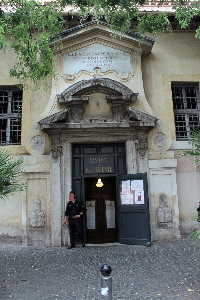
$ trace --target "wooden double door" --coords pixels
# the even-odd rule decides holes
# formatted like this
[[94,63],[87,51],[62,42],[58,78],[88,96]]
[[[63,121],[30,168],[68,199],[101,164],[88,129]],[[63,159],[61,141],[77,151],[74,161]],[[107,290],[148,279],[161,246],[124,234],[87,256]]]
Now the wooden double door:
[[116,178],[114,177],[107,178],[103,177],[102,182],[104,183],[103,187],[96,187],[97,178],[85,178],[85,199],[87,211],[86,214],[86,243],[109,243],[118,241],[117,218],[116,188]]

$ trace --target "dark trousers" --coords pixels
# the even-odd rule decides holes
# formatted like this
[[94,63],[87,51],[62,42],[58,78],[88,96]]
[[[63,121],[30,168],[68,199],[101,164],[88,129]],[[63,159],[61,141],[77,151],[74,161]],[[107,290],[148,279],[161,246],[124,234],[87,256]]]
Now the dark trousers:
[[77,232],[79,236],[80,241],[83,243],[84,241],[83,235],[80,224],[80,220],[79,219],[75,219],[71,218],[69,220],[69,227],[70,237],[70,241],[71,247],[74,247],[75,245],[75,232]]

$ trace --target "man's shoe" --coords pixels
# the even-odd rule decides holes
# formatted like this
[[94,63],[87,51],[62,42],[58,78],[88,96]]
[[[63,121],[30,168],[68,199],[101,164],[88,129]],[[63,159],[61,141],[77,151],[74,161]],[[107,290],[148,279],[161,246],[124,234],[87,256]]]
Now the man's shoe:
[[75,246],[68,246],[67,249],[71,249],[76,247]]
[[83,241],[82,246],[83,247],[85,247],[85,243]]

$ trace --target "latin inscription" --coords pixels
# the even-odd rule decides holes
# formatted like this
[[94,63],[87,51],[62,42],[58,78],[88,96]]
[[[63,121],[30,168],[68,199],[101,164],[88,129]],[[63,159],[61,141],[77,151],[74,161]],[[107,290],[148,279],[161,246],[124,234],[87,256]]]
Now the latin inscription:
[[84,173],[86,174],[99,173],[97,174],[104,173],[115,173],[114,162],[114,157],[85,157],[84,160]]
[[99,67],[101,68],[109,66],[109,67],[113,65],[114,60],[119,58],[123,61],[123,57],[129,55],[126,53],[124,53],[120,51],[112,52],[107,51],[101,52],[100,51],[96,52],[80,51],[75,51],[77,52],[67,54],[71,59],[73,61],[79,60],[81,63],[87,67]]
[[119,73],[126,74],[131,72],[130,65],[130,54],[120,51],[113,49],[109,47],[98,44],[94,44],[84,48],[80,50],[74,51],[69,53],[64,56],[64,74],[76,74],[82,70],[86,70],[87,71],[92,72],[94,68],[101,68],[103,73],[109,70],[113,70]]

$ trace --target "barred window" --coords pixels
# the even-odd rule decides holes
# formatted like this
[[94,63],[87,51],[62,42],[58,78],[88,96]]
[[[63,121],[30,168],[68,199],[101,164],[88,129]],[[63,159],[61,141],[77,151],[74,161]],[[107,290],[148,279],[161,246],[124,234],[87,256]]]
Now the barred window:
[[16,87],[1,87],[0,85],[0,145],[19,144],[21,144],[21,129],[22,109],[22,90],[21,90]]
[[188,140],[192,131],[200,129],[200,108],[199,87],[199,83],[172,83],[172,96],[174,112],[174,116],[176,132],[176,140]]

